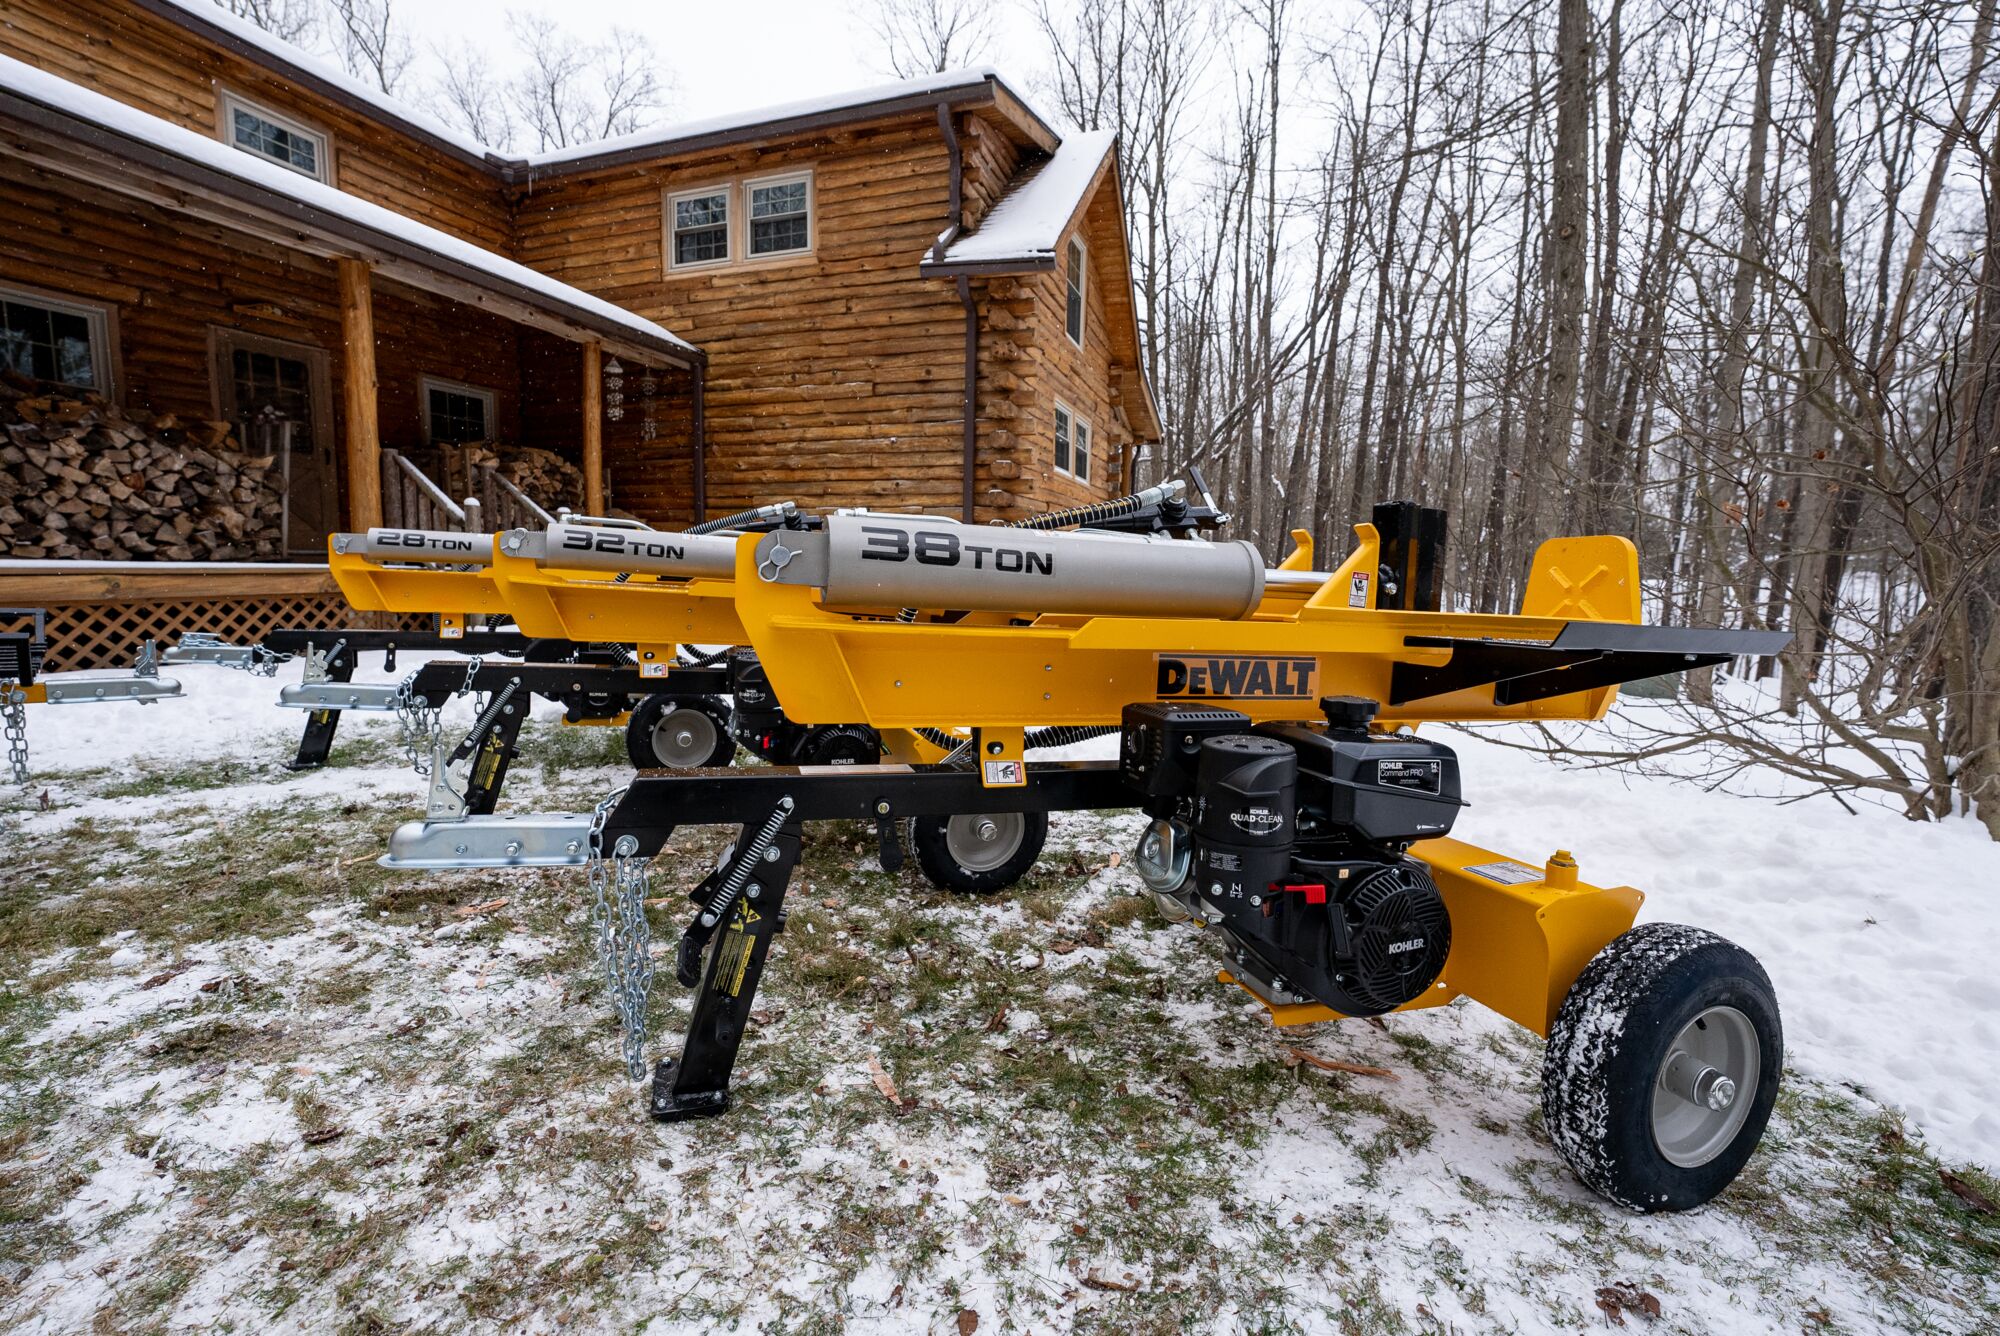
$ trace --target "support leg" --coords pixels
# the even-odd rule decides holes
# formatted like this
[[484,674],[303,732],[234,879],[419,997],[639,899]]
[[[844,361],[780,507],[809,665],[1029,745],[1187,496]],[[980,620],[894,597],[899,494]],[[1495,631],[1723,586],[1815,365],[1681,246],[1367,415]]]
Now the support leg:
[[[286,765],[291,771],[318,768],[326,763],[335,738],[341,711],[332,709],[309,711],[296,757]],[[354,650],[346,649],[328,663],[327,670],[329,680],[343,682],[352,681],[358,655]]]
[[467,813],[471,815],[490,815],[495,811],[508,769],[519,753],[516,743],[527,714],[531,698],[523,691],[516,699],[505,704],[478,742],[466,789]]
[[773,938],[784,926],[783,900],[801,850],[800,827],[795,821],[783,827],[770,848],[773,855],[758,863],[753,877],[709,951],[680,1056],[659,1061],[654,1072],[649,1112],[659,1121],[674,1121],[720,1114],[729,1107],[728,1084]]

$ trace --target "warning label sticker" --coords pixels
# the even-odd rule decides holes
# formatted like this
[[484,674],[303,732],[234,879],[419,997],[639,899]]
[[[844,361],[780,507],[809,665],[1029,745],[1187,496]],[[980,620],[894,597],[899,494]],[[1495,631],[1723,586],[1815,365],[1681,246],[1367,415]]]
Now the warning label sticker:
[[1023,763],[1015,760],[986,760],[984,764],[984,784],[988,787],[1011,786],[1023,786],[1026,782]]
[[1349,608],[1368,608],[1370,576],[1368,572],[1355,572],[1351,578]]
[[1541,881],[1544,875],[1543,870],[1508,860],[1480,865],[1469,866],[1464,870],[1502,884],[1517,885]]

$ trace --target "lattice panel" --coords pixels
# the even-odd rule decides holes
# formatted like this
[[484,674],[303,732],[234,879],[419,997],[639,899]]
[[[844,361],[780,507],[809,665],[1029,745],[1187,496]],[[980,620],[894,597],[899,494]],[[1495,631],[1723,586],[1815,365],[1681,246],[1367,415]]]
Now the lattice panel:
[[234,643],[253,643],[275,628],[293,626],[416,628],[429,625],[429,618],[355,612],[337,595],[289,595],[264,597],[242,596],[215,599],[150,601],[104,604],[51,605],[46,609],[49,643],[46,671],[130,667],[143,640],[150,637],[167,646],[189,631],[208,631]]

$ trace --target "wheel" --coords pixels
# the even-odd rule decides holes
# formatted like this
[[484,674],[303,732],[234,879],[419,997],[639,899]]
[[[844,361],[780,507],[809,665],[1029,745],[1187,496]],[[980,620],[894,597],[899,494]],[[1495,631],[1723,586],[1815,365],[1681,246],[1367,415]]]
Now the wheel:
[[1043,812],[918,817],[912,823],[912,842],[918,863],[926,878],[940,888],[964,893],[987,894],[1012,886],[1034,865],[1045,843],[1048,822]]
[[867,727],[842,725],[810,728],[798,743],[799,764],[828,765],[875,764],[881,759],[880,736]]
[[1545,1123],[1559,1151],[1585,1185],[1616,1203],[1641,1213],[1686,1210],[1709,1201],[1736,1178],[1761,1139],[1777,1094],[1783,1055],[1780,1013],[1767,975],[1751,954],[1712,933],[1680,924],[1645,924],[1618,937],[1592,960],[1570,990],[1550,1031],[1543,1067],[1542,1104]]
[[715,697],[675,698],[659,693],[647,697],[633,710],[626,731],[628,754],[637,768],[687,768],[728,765],[737,745],[728,728],[729,709]]

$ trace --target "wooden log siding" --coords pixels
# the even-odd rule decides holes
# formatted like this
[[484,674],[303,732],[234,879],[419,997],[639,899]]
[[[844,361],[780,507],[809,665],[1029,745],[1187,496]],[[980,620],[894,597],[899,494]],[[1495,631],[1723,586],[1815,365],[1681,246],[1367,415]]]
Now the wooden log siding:
[[[193,420],[218,415],[209,330],[218,327],[315,347],[326,352],[331,380],[330,426],[338,442],[345,432],[342,339],[334,262],[265,246],[224,229],[46,173],[0,151],[0,283],[17,283],[113,308],[120,397],[126,406]],[[499,440],[554,450],[575,461],[580,454],[579,346],[375,275],[373,285],[380,435],[384,447],[413,449],[423,445],[422,374],[493,389]],[[627,421],[606,426],[606,450],[614,465],[614,501],[623,505],[628,492],[671,518],[685,517],[690,476],[691,374],[661,375],[658,441],[640,443],[635,384],[628,383]]]
[[330,134],[334,155],[332,181],[338,188],[505,254],[512,242],[510,210],[494,179],[485,172],[280,79],[251,62],[210,46],[184,29],[121,0],[64,0],[59,6],[33,0],[0,0],[0,51],[204,135],[221,137],[220,90],[224,87]]
[[[520,260],[664,324],[708,351],[707,405],[708,511],[719,514],[776,498],[956,513],[960,486],[963,313],[951,283],[921,276],[917,265],[946,221],[949,159],[934,121],[915,120],[767,148],[544,182],[520,205]],[[814,169],[815,250],[807,257],[669,273],[665,265],[663,198],[668,192],[806,167]],[[633,492],[619,490],[618,501],[658,523],[676,515],[638,508]],[[991,417],[982,401],[981,435],[1007,421],[1004,407]],[[621,450],[607,438],[606,453],[617,473]],[[1006,155],[988,143],[985,151],[997,169]],[[982,381],[990,375],[982,340]]]
[[[1122,386],[1130,369],[1121,364],[1112,338],[1114,305],[1131,300],[1122,283],[1106,279],[1113,267],[1101,261],[1117,243],[1115,228],[1122,226],[1109,190],[1101,188],[1085,212],[1078,230],[1086,246],[1085,322],[1082,350],[1067,335],[1066,239],[1055,271],[1023,276],[1015,281],[1013,299],[998,304],[1019,326],[989,341],[1002,345],[996,356],[1008,377],[994,386],[1023,411],[1008,426],[1019,437],[1008,456],[1022,466],[1019,482],[998,481],[1024,513],[1072,505],[1122,493],[1124,452],[1136,439],[1124,411]],[[1054,468],[1054,401],[1061,400],[1089,423],[1093,431],[1090,485],[1057,475]]]

